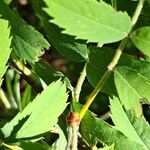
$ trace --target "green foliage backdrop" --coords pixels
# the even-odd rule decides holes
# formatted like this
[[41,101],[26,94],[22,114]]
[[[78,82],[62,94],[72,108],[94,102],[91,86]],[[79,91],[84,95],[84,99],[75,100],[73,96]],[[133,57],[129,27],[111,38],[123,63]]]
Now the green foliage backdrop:
[[0,112],[0,149],[5,150],[64,150],[90,149],[93,150],[150,150],[150,111],[149,107],[150,103],[150,0],[141,0],[137,1],[127,0],[126,1],[120,0],[103,1],[93,0],[34,0],[27,1],[15,0],[0,0]]

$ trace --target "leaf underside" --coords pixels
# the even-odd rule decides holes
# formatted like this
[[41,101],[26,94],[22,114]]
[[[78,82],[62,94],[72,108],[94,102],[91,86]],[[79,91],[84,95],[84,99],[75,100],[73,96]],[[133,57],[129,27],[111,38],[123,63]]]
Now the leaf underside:
[[[147,79],[149,78],[144,78],[146,77],[142,75],[142,74],[131,68],[126,66],[121,66],[123,67],[119,67],[116,69],[116,73],[120,75],[122,79],[126,82],[126,87],[128,83],[128,87],[129,85],[132,91],[133,91],[132,94],[134,94],[138,99],[139,100],[144,102],[145,103],[150,104],[150,91],[149,93],[150,85],[150,80]],[[137,106],[138,108],[137,109],[140,107],[138,106]]]

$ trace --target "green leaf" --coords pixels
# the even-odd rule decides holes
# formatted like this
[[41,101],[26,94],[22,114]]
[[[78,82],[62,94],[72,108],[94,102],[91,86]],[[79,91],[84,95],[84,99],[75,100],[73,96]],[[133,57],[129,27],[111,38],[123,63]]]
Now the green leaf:
[[69,88],[72,92],[73,88],[69,80],[64,74],[57,70],[53,68],[48,64],[42,61],[38,61],[40,62],[35,63],[32,65],[34,70],[41,79],[48,85],[52,82],[57,80],[61,78],[63,82],[65,82],[67,86],[67,88]]
[[2,77],[4,74],[7,68],[6,66],[5,66],[9,58],[9,56],[11,52],[10,46],[11,42],[11,40],[9,36],[10,36],[10,28],[8,28],[8,21],[5,20],[0,18],[0,35],[1,33],[0,38],[0,87],[2,82]]
[[147,0],[147,1],[150,6],[150,0]]
[[117,90],[119,98],[121,102],[124,106],[126,110],[133,110],[136,114],[137,116],[141,116],[142,114],[142,108],[140,103],[141,95],[137,93],[136,89],[131,86],[130,84],[119,72],[115,70],[114,75],[115,83]]
[[[49,8],[45,8],[45,10],[48,14],[54,18],[54,19],[50,21],[65,29],[63,32],[64,33],[70,34],[75,36],[79,39],[84,39],[89,41],[90,42],[98,42],[102,44],[115,42],[120,40],[127,36],[130,30],[131,26],[131,22],[130,17],[126,14],[128,13],[119,12],[115,11],[111,6],[102,1],[98,2],[95,0],[80,0],[80,2],[77,0],[76,1],[68,0],[63,1],[61,0],[44,0]],[[120,21],[115,21],[118,20]]]
[[[91,84],[91,85],[95,87],[99,81],[100,79],[106,71],[107,69],[108,64],[110,63],[112,58],[113,58],[115,52],[114,52],[109,48],[104,48],[90,47],[89,62],[86,69],[87,73],[87,76],[88,80]],[[116,93],[116,90],[115,85],[113,79],[113,75],[111,75],[108,79],[104,86],[102,90],[102,92],[109,93],[109,95],[112,95]],[[107,58],[106,56],[107,53]]]
[[139,50],[149,57],[150,57],[150,48],[149,50],[150,44],[150,27],[142,27],[134,31],[131,35],[131,39],[132,41]]
[[138,99],[139,100],[143,101],[145,103],[150,104],[150,91],[149,93],[150,85],[150,80],[144,77],[142,73],[138,72],[135,70],[129,67],[121,66],[123,67],[119,67],[114,71],[121,76],[121,78],[125,80],[128,85],[129,87],[130,85],[130,90],[131,88],[133,92],[134,90],[134,94]]
[[48,37],[56,49],[64,56],[71,61],[77,62],[81,62],[87,60],[88,58],[88,49],[85,43],[86,42],[84,42],[80,40],[75,40],[75,38],[71,36],[64,34],[61,33],[62,30],[53,24],[51,23],[46,24],[45,22],[44,28],[45,26],[45,30],[48,35]]
[[23,109],[33,100],[33,96],[31,95],[33,95],[33,91],[31,86],[29,85],[28,84],[24,91],[22,95],[22,109]]
[[22,149],[23,147],[23,150],[34,150],[32,149],[37,150],[50,150],[50,146],[46,145],[48,144],[43,143],[33,142],[29,142],[21,141],[19,145]]
[[12,40],[11,47],[13,51],[14,54],[21,59],[31,61],[29,62],[33,62],[38,61],[39,56],[40,56],[44,53],[43,49],[45,48],[47,49],[49,48],[49,44],[48,43],[43,37],[40,33],[33,29],[33,27],[29,26],[19,17],[20,16],[10,9],[8,7],[3,1],[0,1],[0,15],[2,15],[2,18],[8,20],[11,27],[11,32]]
[[116,128],[117,129],[119,130],[126,136],[130,139],[142,145],[145,150],[149,150],[150,148],[150,127],[148,123],[144,118],[143,116],[138,118],[136,117],[134,113],[130,112],[130,113],[125,112],[121,104],[117,98],[115,96],[114,100],[111,100],[110,102],[111,106],[111,110],[112,114],[111,116]]
[[[133,1],[128,0],[128,1],[121,0],[117,0],[117,9],[118,11],[122,10],[120,11],[125,11],[131,16],[133,16],[134,13],[138,3],[138,1],[132,0]],[[150,23],[149,10],[149,5],[147,5],[146,1],[143,7],[142,12],[141,14],[140,12],[140,17],[139,15],[138,20],[135,26],[137,27],[135,28],[144,26],[148,26],[150,25],[149,21]],[[148,1],[150,0],[146,0]]]
[[65,76],[59,71],[55,69],[48,64],[42,61],[40,61],[36,63],[33,65],[34,72],[35,71],[42,80],[48,85],[54,81],[54,80],[58,80],[60,78],[64,78]]
[[9,5],[12,1],[13,0],[4,0],[5,3]]
[[75,40],[75,38],[71,36],[67,35],[61,33],[62,30],[57,26],[49,22],[48,23],[49,17],[41,8],[45,6],[43,1],[31,0],[32,3],[37,16],[41,21],[43,23],[44,29],[50,41],[55,48],[64,56],[68,59],[72,61],[79,62],[84,61],[88,59],[88,50],[86,45],[84,41],[79,40]]
[[[116,51],[109,48],[104,47],[104,48],[91,47],[90,50],[89,58],[89,62],[87,66],[87,77],[90,83],[94,86],[96,86],[96,85],[100,79],[107,69],[107,67],[110,63]],[[149,75],[150,69],[150,64],[149,62],[137,60],[137,59],[131,56],[124,53],[123,53],[121,57],[117,66],[127,66],[133,69],[143,76],[144,77],[149,81],[150,81],[150,73]],[[113,77],[113,74],[112,74],[107,81],[104,86],[102,90],[102,92],[104,92],[112,96],[113,95],[117,95],[117,93]],[[138,86],[140,85],[137,82]],[[128,74],[127,75],[128,77]]]
[[3,132],[6,138],[9,138],[10,135],[13,131],[14,126],[19,126],[18,122],[26,118],[27,118],[27,120],[23,125],[21,124],[19,129],[16,135],[11,135],[12,136],[10,137],[15,136],[15,138],[26,138],[36,136],[40,134],[42,134],[51,130],[52,130],[53,126],[57,123],[58,118],[62,112],[63,112],[66,107],[67,104],[66,103],[67,99],[66,88],[64,84],[62,84],[59,80],[55,82],[54,82],[47,87],[42,93],[35,98],[33,102],[29,103],[29,104],[22,112],[15,116],[15,118],[10,122],[5,125],[2,129]]
[[[101,141],[106,144],[109,145],[113,144],[117,139],[123,137],[123,134],[122,134],[110,125],[101,119],[96,117],[94,114],[89,111],[87,111],[81,122],[80,127],[80,131],[82,136],[90,146],[95,145],[95,144],[98,140]],[[79,112],[81,108],[81,105],[77,104],[79,103],[74,102],[73,105],[73,111]]]
[[[85,141],[92,147],[95,143],[99,141],[100,142],[103,144],[107,145],[111,146],[110,145],[114,144],[114,149],[117,150],[129,149],[132,150],[144,150],[143,146],[131,140],[130,140],[124,136],[121,132],[115,129],[115,127],[110,125],[106,122],[99,118],[94,116],[94,114],[89,111],[87,111],[81,122],[80,127],[80,132]],[[73,110],[79,112],[81,108],[81,106],[77,103],[73,103]]]
[[97,150],[114,150],[114,144],[110,145],[112,146],[105,146],[104,148],[100,148]]

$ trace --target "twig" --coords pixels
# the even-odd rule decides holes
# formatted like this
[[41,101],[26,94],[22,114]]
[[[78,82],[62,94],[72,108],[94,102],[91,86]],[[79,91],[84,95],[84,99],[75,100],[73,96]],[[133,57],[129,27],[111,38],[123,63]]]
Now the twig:
[[80,121],[79,114],[80,113],[74,112],[70,114],[68,121],[69,125],[69,129],[68,140],[66,150],[78,150],[77,145],[78,147],[78,133]]
[[6,109],[10,109],[11,107],[10,103],[7,98],[3,90],[3,89],[0,88],[0,98],[4,105]]
[[94,90],[89,97],[86,103],[82,108],[80,112],[80,118],[81,120],[90,106],[94,99],[100,91],[110,75],[114,69],[118,62],[122,53],[122,52],[124,49],[129,38],[130,34],[131,33],[133,28],[137,21],[142,9],[144,4],[144,0],[139,0],[139,2],[134,13],[133,18],[132,16],[131,26],[131,30],[126,38],[123,39],[120,44],[116,51],[115,55],[112,60],[110,64],[108,65],[108,69],[100,80],[98,84],[97,85]]
[[110,111],[107,112],[101,116],[99,117],[103,120],[106,120],[110,118]]
[[20,93],[20,85],[19,81],[20,77],[18,74],[16,74],[14,80],[15,80],[14,83],[14,97],[18,106],[19,111],[21,112],[22,110],[22,105]]
[[71,145],[72,141],[72,134],[73,132],[71,127],[69,125],[68,130],[68,139],[67,143],[66,150],[70,150]]
[[74,91],[76,101],[78,102],[79,100],[79,98],[82,86],[86,76],[86,69],[87,63],[86,63],[81,73],[76,86],[75,89],[75,93]]
[[9,65],[15,69],[18,73],[31,87],[38,93],[39,93],[43,90],[42,87],[42,86],[39,79],[35,73],[30,70],[19,61],[13,62],[15,61],[11,61],[10,60]]

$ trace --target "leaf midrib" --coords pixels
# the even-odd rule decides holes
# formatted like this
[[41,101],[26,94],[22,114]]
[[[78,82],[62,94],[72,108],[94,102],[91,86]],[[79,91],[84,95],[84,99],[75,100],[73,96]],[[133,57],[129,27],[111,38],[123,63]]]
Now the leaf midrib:
[[[140,40],[146,43],[146,44],[150,44],[150,40],[141,38],[141,37],[137,35],[134,37],[132,37],[138,40]],[[133,40],[134,40],[134,39],[133,38]]]
[[[140,137],[140,135],[139,135],[134,127],[131,122],[129,118],[124,111],[123,109],[123,111],[131,126],[135,132],[133,133],[136,133],[137,137],[141,142],[140,144],[141,144],[148,150],[149,150],[144,142]],[[121,78],[122,76],[122,80],[123,78],[124,80],[133,90],[134,91],[140,96],[138,92],[130,85],[128,81],[125,80],[125,79],[117,70],[118,76],[119,74]]]
[[[126,66],[123,68],[128,68],[128,69],[136,72],[136,74],[137,74],[142,78],[144,79],[146,83],[150,86],[150,81],[144,76],[140,73],[136,71],[136,70]],[[134,87],[126,80],[126,81],[134,90]],[[134,91],[139,95],[141,95],[138,91]],[[119,72],[120,71],[115,70],[120,74],[121,75]],[[123,76],[122,77],[125,79]]]
[[[66,10],[67,11],[71,12],[76,15],[80,17],[82,17],[90,21],[91,22],[95,22],[93,23],[97,22],[96,23],[101,25],[102,27],[102,25],[108,27],[106,28],[111,28],[109,29],[114,30],[122,34],[127,35],[127,32],[125,32],[121,30],[120,30],[117,28],[115,28],[106,24],[101,23],[97,21],[92,18],[90,18],[86,16],[83,14],[79,14],[70,9],[67,8],[62,6],[63,5],[59,5],[59,3],[55,2],[53,2],[57,5],[59,6],[57,7],[60,7]],[[55,20],[55,19],[54,18],[54,20]]]

